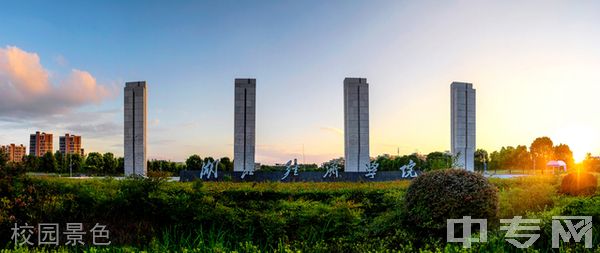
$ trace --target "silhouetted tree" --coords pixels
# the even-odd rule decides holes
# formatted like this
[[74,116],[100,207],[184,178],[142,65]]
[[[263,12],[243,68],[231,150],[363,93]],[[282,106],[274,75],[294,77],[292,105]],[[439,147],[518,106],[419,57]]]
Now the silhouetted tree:
[[548,137],[540,137],[535,139],[532,143],[530,147],[530,151],[533,157],[535,164],[535,169],[545,169],[546,163],[553,159],[554,151],[553,144],[552,140]]
[[0,169],[4,169],[6,167],[8,159],[9,159],[8,154],[6,153],[2,150],[0,150]]
[[224,171],[233,171],[233,164],[229,157],[224,157],[220,159],[219,167]]
[[115,174],[116,172],[117,165],[117,161],[112,153],[108,152],[103,155],[103,169],[106,174]]
[[50,152],[46,152],[41,159],[40,168],[41,171],[46,172],[52,173],[57,172],[57,166],[58,168],[57,162],[54,155]]
[[24,162],[23,162],[25,170],[28,171],[34,172],[35,171],[39,171],[40,169],[40,159],[34,155],[28,155],[24,157]]
[[67,156],[68,160],[67,169],[68,172],[70,167],[71,168],[72,165],[72,172],[74,173],[83,171],[84,159],[81,155],[76,153],[77,154],[71,154]]
[[554,159],[560,160],[564,161],[567,165],[567,168],[574,168],[575,162],[574,163],[573,153],[568,145],[564,144],[560,144],[554,147]]
[[87,155],[85,162],[85,167],[88,172],[95,173],[102,173],[103,171],[104,166],[104,162],[103,158],[101,154],[96,152],[92,152]]
[[474,160],[475,170],[479,171],[483,171],[484,169],[484,164],[488,162],[489,161],[488,152],[485,150],[481,149],[477,149],[474,154]]
[[191,156],[185,161],[187,170],[200,170],[202,166],[202,158],[199,156],[195,154]]
[[65,162],[66,164],[65,158],[61,152],[60,151],[56,151],[54,154],[55,159],[57,163],[57,172],[64,172],[65,166]]
[[124,159],[123,157],[119,157],[117,160],[116,174],[124,174]]

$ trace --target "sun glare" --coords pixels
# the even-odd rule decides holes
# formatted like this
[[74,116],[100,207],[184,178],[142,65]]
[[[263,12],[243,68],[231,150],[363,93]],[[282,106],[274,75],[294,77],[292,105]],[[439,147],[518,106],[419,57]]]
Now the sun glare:
[[566,126],[568,127],[561,128],[560,132],[557,133],[555,141],[555,145],[561,143],[569,145],[570,148],[573,153],[573,157],[576,163],[580,163],[585,159],[586,153],[593,153],[594,142],[597,136],[590,128],[583,126]]

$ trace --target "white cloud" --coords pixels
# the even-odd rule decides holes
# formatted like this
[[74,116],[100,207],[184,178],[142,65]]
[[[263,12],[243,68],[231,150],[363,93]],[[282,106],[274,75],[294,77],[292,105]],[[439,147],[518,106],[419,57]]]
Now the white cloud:
[[320,127],[321,130],[329,132],[332,132],[338,135],[343,136],[343,130],[339,128],[328,126],[324,126]]
[[33,118],[51,115],[68,113],[79,107],[90,104],[97,104],[117,94],[116,89],[98,84],[95,78],[88,72],[74,68],[66,78],[51,81],[49,72],[41,65],[39,56],[35,53],[25,51],[15,46],[8,46],[0,49],[0,118]]

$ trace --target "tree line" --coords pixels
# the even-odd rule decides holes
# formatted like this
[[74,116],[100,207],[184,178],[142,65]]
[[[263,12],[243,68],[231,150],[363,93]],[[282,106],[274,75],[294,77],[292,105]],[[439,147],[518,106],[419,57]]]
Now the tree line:
[[124,173],[124,161],[123,157],[115,157],[113,153],[108,152],[103,154],[95,152],[92,152],[83,156],[79,154],[64,154],[58,151],[53,154],[49,152],[40,157],[33,155],[29,155],[25,156],[22,163],[28,172],[60,173],[58,174],[67,173],[93,175],[119,175]]
[[[490,153],[482,149],[477,149],[474,154],[475,160],[475,168],[478,172],[486,169],[490,171],[505,170],[509,172],[518,171],[540,170],[545,169],[548,161],[553,160],[561,160],[565,162],[568,168],[574,168],[575,164],[572,151],[568,145],[562,144],[555,145],[549,137],[538,137],[528,146],[522,145],[502,147],[500,150]],[[57,151],[55,154],[48,153],[40,157],[29,155],[25,157],[22,166],[30,172],[67,173],[71,171],[75,174],[98,175],[122,175],[124,171],[124,159],[109,152],[104,154],[93,152],[83,156],[76,154],[69,154],[65,155]],[[394,171],[407,164],[412,160],[416,165],[414,169],[425,171],[444,169],[455,167],[456,157],[447,152],[432,152],[426,155],[414,154],[400,156],[380,155],[373,160],[379,164],[378,171]],[[206,163],[216,161],[213,157],[203,157],[195,154],[188,157],[184,163],[161,160],[148,160],[148,171],[157,171],[177,175],[183,170],[201,170]],[[600,171],[600,157],[593,157],[589,153],[582,164],[584,168],[593,171]],[[233,171],[233,161],[228,157],[221,157],[217,168],[221,171]],[[320,166],[315,164],[301,165],[302,169],[307,171],[324,170],[328,163],[324,163]],[[283,166],[262,165],[261,170],[265,171],[284,170]],[[6,154],[0,154],[0,162],[6,158]],[[343,170],[343,165],[339,168]]]
[[529,148],[524,145],[502,147],[499,151],[495,151],[490,154],[489,157],[481,156],[476,158],[479,162],[488,161],[488,170],[508,170],[510,174],[514,170],[523,171],[528,171],[532,170],[541,171],[545,169],[549,161],[556,160],[561,160],[565,162],[568,168],[575,168],[575,162],[573,157],[573,153],[567,144],[562,144],[554,145],[553,141],[548,137],[538,137],[530,144]]
[[[568,168],[574,168],[575,164],[572,151],[567,144],[562,144],[554,145],[553,141],[548,137],[539,137],[532,142],[529,147],[525,145],[509,146],[503,147],[499,150],[491,153],[483,149],[477,149],[474,154],[474,165],[476,171],[493,171],[504,170],[510,173],[514,171],[520,171],[541,170],[546,169],[546,164],[552,160],[561,160],[565,162]],[[426,155],[414,154],[399,156],[393,156],[385,155],[376,157],[375,160],[379,165],[379,171],[390,171],[397,170],[402,166],[408,164],[410,160],[416,163],[415,169],[426,171],[451,168],[456,167],[456,157],[447,152],[433,152]],[[588,154],[588,158],[584,162],[584,166],[600,171],[600,158],[595,158]]]

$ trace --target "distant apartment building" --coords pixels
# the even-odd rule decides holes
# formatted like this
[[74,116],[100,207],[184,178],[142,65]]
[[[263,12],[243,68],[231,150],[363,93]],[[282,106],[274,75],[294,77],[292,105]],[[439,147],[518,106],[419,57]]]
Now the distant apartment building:
[[81,136],[73,135],[67,133],[63,136],[59,136],[59,149],[60,153],[65,154],[79,154],[82,156],[84,155],[84,151],[81,147],[82,143],[81,138]]
[[8,154],[8,161],[11,162],[21,162],[26,155],[26,147],[22,145],[22,144],[18,146],[14,144],[10,144],[5,146],[0,146],[0,151],[4,153]]
[[35,134],[31,134],[30,137],[30,149],[29,154],[35,156],[40,157],[47,153],[48,152],[53,152],[53,135],[52,133],[48,133],[42,132],[41,134],[38,130]]

